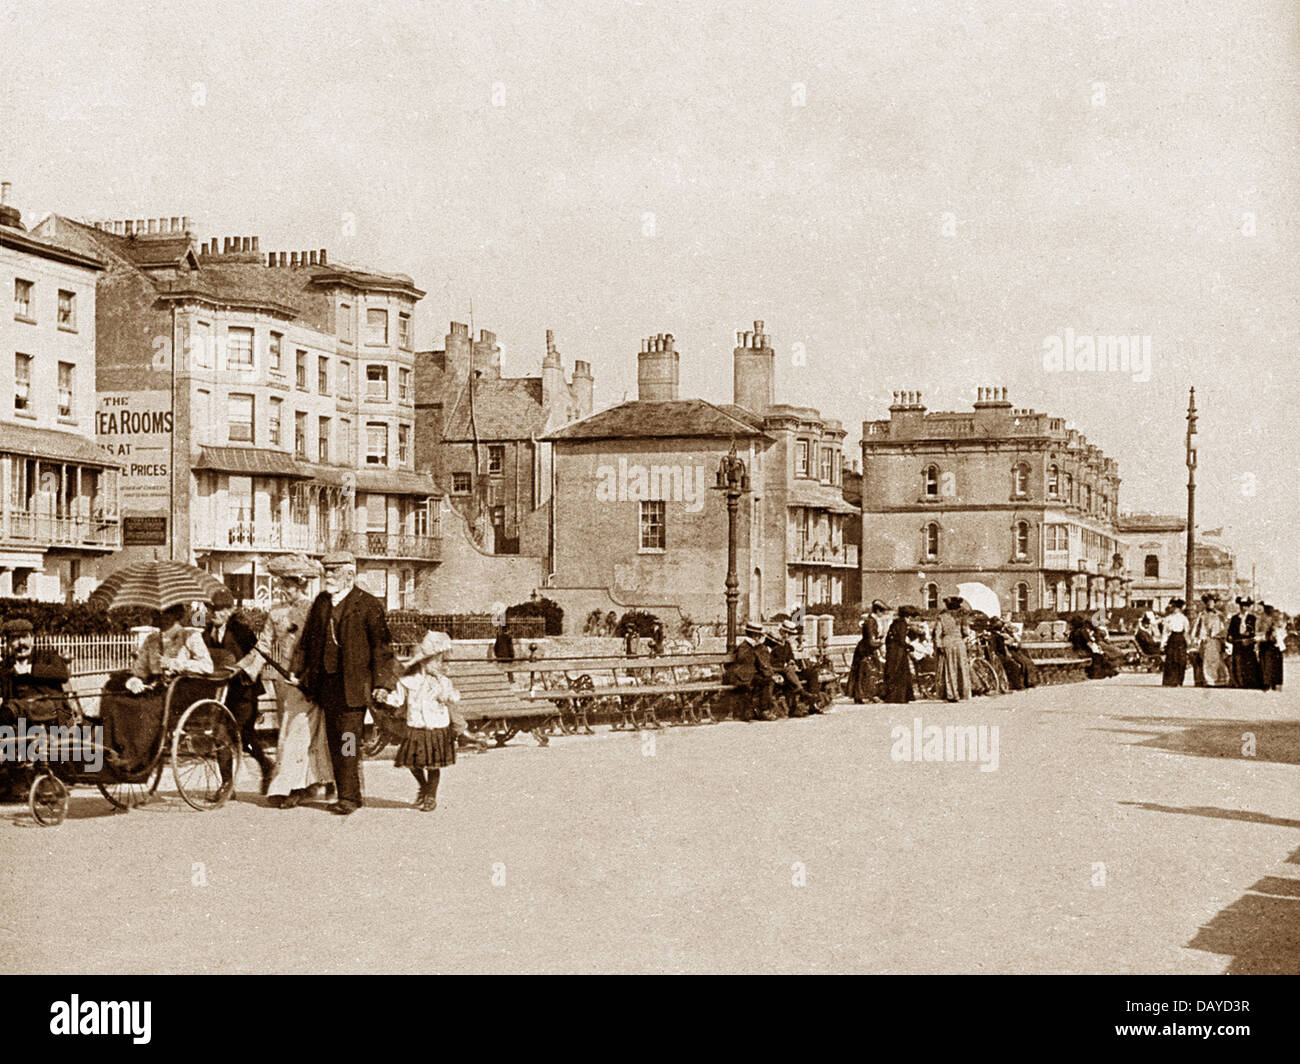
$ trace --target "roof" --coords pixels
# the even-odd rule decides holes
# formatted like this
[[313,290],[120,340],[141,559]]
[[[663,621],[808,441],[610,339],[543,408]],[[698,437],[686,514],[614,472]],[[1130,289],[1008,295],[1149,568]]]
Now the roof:
[[444,440],[461,441],[479,439],[528,439],[545,431],[547,417],[542,402],[542,385],[540,377],[492,378],[485,377],[473,383],[473,420],[471,424],[469,387],[461,387],[454,405],[446,417],[443,433]]
[[109,456],[95,441],[84,436],[64,431],[17,424],[6,421],[0,423],[0,453],[8,453],[106,468],[121,468],[124,464]]
[[88,253],[45,239],[35,237],[22,230],[7,226],[0,226],[0,245],[8,246],[28,254],[60,261],[94,270],[101,270],[106,267],[102,260]]
[[809,479],[796,477],[791,483],[787,499],[787,505],[829,510],[834,513],[849,514],[856,514],[860,512],[860,508],[853,505],[843,498],[842,493],[834,488]]
[[356,490],[422,496],[439,495],[431,474],[380,468],[358,469],[356,476]]
[[591,415],[550,434],[547,439],[558,441],[652,438],[749,438],[764,436],[760,428],[754,424],[753,415],[746,411],[744,418],[701,399],[651,401],[635,400]]
[[1119,532],[1161,531],[1186,531],[1186,518],[1175,515],[1133,513],[1131,514],[1120,514],[1116,520],[1116,527]]
[[252,476],[279,476],[309,479],[314,475],[299,465],[287,452],[263,448],[231,446],[203,446],[201,456],[193,468],[197,471],[205,470]]

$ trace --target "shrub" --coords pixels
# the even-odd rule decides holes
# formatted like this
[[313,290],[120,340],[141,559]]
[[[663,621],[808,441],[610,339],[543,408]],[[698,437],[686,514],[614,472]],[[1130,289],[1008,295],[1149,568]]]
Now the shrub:
[[632,609],[624,613],[619,620],[616,631],[618,636],[625,638],[630,631],[640,637],[649,638],[653,637],[656,624],[661,623],[656,615],[647,611]]
[[541,617],[545,624],[545,633],[549,636],[560,636],[563,632],[563,608],[553,600],[541,596],[506,608],[506,621],[518,618]]
[[153,611],[139,608],[115,610],[110,613],[94,609],[83,603],[66,604],[25,599],[0,598],[0,623],[9,618],[25,618],[31,621],[38,635],[86,635],[127,634],[132,627],[154,624]]

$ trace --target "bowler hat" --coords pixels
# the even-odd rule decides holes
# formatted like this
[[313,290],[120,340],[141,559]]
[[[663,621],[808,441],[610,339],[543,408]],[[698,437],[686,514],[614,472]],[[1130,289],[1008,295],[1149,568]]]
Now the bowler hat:
[[947,609],[952,610],[959,610],[962,606],[963,600],[960,596],[944,597],[944,604]]
[[1174,598],[1169,601],[1169,606],[1173,608],[1182,609],[1185,605],[1185,600],[1181,598]]
[[356,566],[356,559],[355,555],[347,551],[332,551],[323,555],[322,560],[322,565],[327,568],[331,567],[346,566]]
[[16,635],[35,632],[32,622],[26,618],[12,618],[5,621],[2,627],[0,625],[0,635],[7,636]]

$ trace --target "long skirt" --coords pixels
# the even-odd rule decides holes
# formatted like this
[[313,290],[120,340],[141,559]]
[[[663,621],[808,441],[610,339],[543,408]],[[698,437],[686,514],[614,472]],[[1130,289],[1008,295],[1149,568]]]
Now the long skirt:
[[964,643],[958,642],[954,644],[946,644],[936,652],[936,687],[938,696],[952,702],[971,698],[971,679],[968,654]]
[[111,675],[101,692],[100,708],[104,731],[104,745],[117,755],[118,763],[111,776],[126,778],[143,771],[151,762],[159,741],[164,719],[165,691],[160,688],[151,688],[138,695],[130,693],[124,685],[130,675],[129,671]]
[[275,775],[270,784],[268,794],[275,796],[285,796],[295,790],[301,790],[316,784],[334,783],[334,777],[327,739],[323,712],[296,687],[281,679],[275,679],[273,683],[280,714],[279,734]]
[[914,700],[912,668],[905,646],[888,647],[884,671],[883,698],[886,703],[906,703]]
[[1262,687],[1259,662],[1253,644],[1248,642],[1234,643],[1231,658],[1231,672],[1232,686],[1236,688],[1258,689]]
[[1202,667],[1204,674],[1206,686],[1228,686],[1230,678],[1227,660],[1224,654],[1222,637],[1207,638],[1202,645]]
[[442,728],[410,728],[398,748],[394,763],[396,767],[441,768],[455,763],[455,740],[454,729],[449,725]]
[[1169,635],[1166,645],[1165,652],[1162,685],[1174,687],[1183,685],[1188,664],[1188,655],[1186,638],[1182,632],[1174,632]]
[[1262,642],[1259,647],[1259,660],[1262,686],[1266,690],[1281,689],[1283,682],[1283,653],[1273,642]]
[[855,703],[866,702],[878,697],[878,688],[880,681],[880,665],[864,640],[859,642],[853,656],[848,683],[848,693]]

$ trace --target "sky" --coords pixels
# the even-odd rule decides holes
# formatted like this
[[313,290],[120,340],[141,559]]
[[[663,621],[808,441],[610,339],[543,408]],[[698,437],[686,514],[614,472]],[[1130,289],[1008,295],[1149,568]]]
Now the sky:
[[[1296,263],[1300,260],[1300,9],[1290,0],[814,0],[805,3],[499,0],[463,2],[158,4],[0,1],[0,167],[29,224],[49,210],[86,220],[188,215],[199,238],[258,234],[263,250],[328,248],[331,258],[411,275],[426,292],[416,324],[419,347],[440,346],[450,319],[497,332],[509,374],[537,373],[549,327],[564,358],[592,362],[598,407],[635,397],[636,354],[643,336],[672,332],[681,355],[681,394],[730,402],[733,336],[761,318],[777,349],[777,401],[813,406],[844,422],[853,449],[864,419],[884,418],[894,390],[919,390],[928,409],[969,409],[979,386],[1006,386],[1011,402],[1065,418],[1120,463],[1122,510],[1184,513],[1187,388],[1195,385],[1199,417],[1198,526],[1222,530],[1266,597],[1300,610],[1300,582],[1291,541],[1300,518],[1294,411],[1300,380]],[[1150,336],[1150,373],[1052,370],[1043,352],[1069,329],[1077,337]]]

